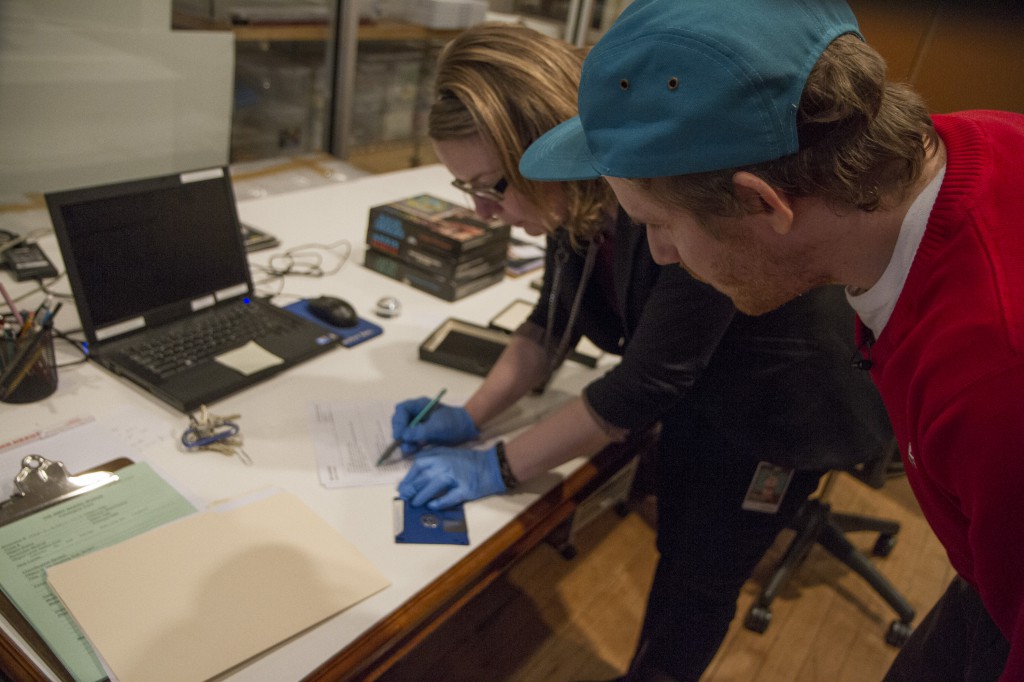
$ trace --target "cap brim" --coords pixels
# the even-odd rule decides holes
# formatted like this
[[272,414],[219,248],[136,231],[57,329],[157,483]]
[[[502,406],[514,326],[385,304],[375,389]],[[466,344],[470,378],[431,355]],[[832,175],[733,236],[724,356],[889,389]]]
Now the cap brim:
[[569,180],[581,180],[599,178],[601,174],[595,169],[580,118],[577,116],[560,124],[537,139],[528,147],[520,161],[519,168],[522,175],[527,178],[546,181]]

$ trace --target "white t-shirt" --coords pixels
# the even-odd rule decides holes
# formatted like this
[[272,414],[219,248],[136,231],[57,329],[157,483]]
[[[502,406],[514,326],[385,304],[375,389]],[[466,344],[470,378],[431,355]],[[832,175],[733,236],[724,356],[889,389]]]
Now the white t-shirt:
[[890,262],[880,278],[870,289],[853,296],[847,287],[847,299],[866,327],[878,338],[889,319],[901,293],[918,248],[923,238],[931,211],[937,198],[945,170],[944,165],[913,202],[904,219]]

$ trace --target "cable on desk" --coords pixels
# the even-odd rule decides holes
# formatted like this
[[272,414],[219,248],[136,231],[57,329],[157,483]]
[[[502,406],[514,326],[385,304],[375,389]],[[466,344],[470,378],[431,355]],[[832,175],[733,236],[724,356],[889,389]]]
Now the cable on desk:
[[15,233],[5,230],[0,230],[0,254],[18,245],[25,241],[25,238]]
[[53,291],[48,288],[67,275],[67,270],[61,270],[56,277],[50,278],[46,281],[40,278],[36,280],[39,286],[39,290],[46,294],[58,299],[68,300],[70,301],[74,299],[73,294]]
[[5,229],[0,229],[0,254],[9,249],[24,242],[34,242],[40,237],[53,231],[50,227],[38,228],[25,235],[20,235]]
[[[264,294],[270,299],[282,294],[284,287],[284,278],[291,275],[307,277],[321,277],[333,275],[340,271],[347,262],[352,252],[351,243],[347,240],[340,240],[329,244],[309,243],[292,247],[280,253],[271,254],[266,265],[251,263],[252,268],[265,276],[254,285],[261,286],[276,280],[280,281],[276,292]],[[329,269],[324,267],[327,253],[335,259],[336,263]]]
[[[270,255],[267,266],[256,266],[267,275],[281,277],[292,275],[312,277],[322,277],[336,274],[347,263],[352,251],[351,243],[347,240],[341,240],[329,244],[313,243],[304,244],[290,248],[281,253]],[[324,268],[325,254],[331,254],[337,262],[333,267],[329,269]]]
[[69,332],[62,332],[54,328],[53,331],[54,336],[69,343],[82,353],[83,357],[81,359],[57,365],[58,369],[86,363],[91,358],[88,350],[88,346],[86,342],[77,340],[70,337],[69,334],[82,331],[79,329]]

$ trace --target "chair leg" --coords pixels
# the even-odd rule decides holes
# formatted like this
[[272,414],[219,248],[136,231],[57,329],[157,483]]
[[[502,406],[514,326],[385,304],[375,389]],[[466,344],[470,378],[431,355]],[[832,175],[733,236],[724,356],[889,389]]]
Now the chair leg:
[[896,535],[900,529],[900,524],[896,521],[840,512],[833,512],[830,517],[834,525],[844,532],[872,531],[887,535]]
[[915,612],[913,608],[888,580],[885,576],[880,573],[875,566],[868,561],[866,557],[849,542],[837,526],[827,524],[822,531],[818,541],[827,551],[862,576],[881,597],[896,611],[900,618],[900,622],[908,626],[914,620]]
[[766,630],[771,620],[771,603],[793,572],[803,561],[815,543],[819,544],[831,554],[855,571],[895,610],[900,618],[891,623],[885,638],[890,645],[900,648],[912,632],[911,624],[916,614],[910,604],[867,558],[846,539],[844,532],[871,531],[880,534],[874,550],[875,555],[885,556],[892,547],[900,524],[892,521],[856,515],[831,512],[830,506],[817,500],[808,500],[792,523],[796,535],[756,601],[747,614],[744,624],[747,629],[761,633]]
[[792,574],[802,563],[827,525],[828,507],[815,500],[809,500],[802,508],[791,524],[797,532],[776,568],[762,590],[757,600],[749,610],[744,623],[746,628],[762,634],[767,628],[771,620],[771,603]]
[[896,537],[900,529],[899,523],[895,521],[845,513],[832,513],[831,518],[832,525],[844,533],[867,531],[879,533],[872,551],[873,555],[882,557],[889,556],[896,543]]

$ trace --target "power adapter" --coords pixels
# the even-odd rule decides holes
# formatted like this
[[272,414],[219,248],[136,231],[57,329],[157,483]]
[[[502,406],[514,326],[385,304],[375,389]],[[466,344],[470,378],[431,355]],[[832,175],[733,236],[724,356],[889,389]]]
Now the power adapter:
[[10,268],[16,280],[20,281],[30,279],[56,277],[58,273],[55,267],[40,246],[34,243],[23,243],[7,249],[2,254],[5,265]]

